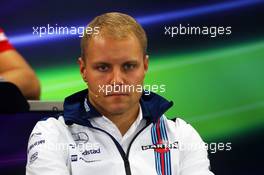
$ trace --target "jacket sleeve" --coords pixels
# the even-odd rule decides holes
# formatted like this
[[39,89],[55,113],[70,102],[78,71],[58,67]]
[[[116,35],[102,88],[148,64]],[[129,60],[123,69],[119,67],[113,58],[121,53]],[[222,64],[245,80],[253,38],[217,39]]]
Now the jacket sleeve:
[[34,128],[30,136],[28,144],[27,155],[26,175],[70,175],[69,170],[67,166],[67,148],[65,143],[63,143],[63,137],[59,128],[60,127],[55,124],[59,122],[56,118],[50,118],[45,121],[39,121]]
[[3,52],[9,50],[14,49],[13,47],[6,36],[2,28],[0,28],[0,52]]
[[180,175],[214,175],[210,170],[210,163],[208,157],[207,150],[205,146],[205,144],[197,132],[191,125],[180,119],[176,119],[176,127],[179,128],[178,132],[180,132],[180,140],[179,144],[180,154]]

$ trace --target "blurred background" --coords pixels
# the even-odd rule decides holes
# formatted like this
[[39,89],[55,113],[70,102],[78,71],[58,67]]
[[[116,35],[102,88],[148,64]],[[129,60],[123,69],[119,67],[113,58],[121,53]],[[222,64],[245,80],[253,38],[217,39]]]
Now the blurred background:
[[[213,172],[217,174],[261,174],[261,155],[264,155],[262,148],[264,132],[264,36],[264,0],[215,0],[207,1],[197,0],[185,1],[181,0],[175,1],[170,0],[166,1],[157,0],[153,1],[112,1],[108,0],[88,1],[54,1],[50,0],[40,1],[27,0],[21,1],[15,0],[1,1],[0,23],[10,41],[32,66],[40,79],[42,89],[41,100],[61,101],[70,94],[85,88],[85,85],[81,79],[76,59],[80,56],[80,37],[76,35],[52,35],[40,37],[33,34],[33,27],[50,26],[86,26],[90,20],[96,16],[106,12],[116,11],[126,13],[136,18],[142,25],[147,33],[149,41],[148,53],[150,57],[150,67],[144,84],[166,84],[166,91],[159,94],[174,102],[173,108],[167,112],[168,118],[180,117],[190,123],[201,135],[204,140],[209,143],[214,142],[232,143],[232,151],[218,151],[209,155]],[[207,35],[175,35],[171,37],[165,34],[165,26],[179,26],[180,24],[184,26],[231,27],[232,34],[228,35],[218,35],[214,37]],[[3,157],[0,161],[1,166],[10,166],[15,162],[11,157],[8,163]],[[24,162],[25,158],[23,154],[17,161]]]

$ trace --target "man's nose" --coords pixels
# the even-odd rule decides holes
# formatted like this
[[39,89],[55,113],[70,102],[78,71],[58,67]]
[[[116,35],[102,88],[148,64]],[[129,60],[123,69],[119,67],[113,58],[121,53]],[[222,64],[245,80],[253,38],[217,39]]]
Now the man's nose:
[[114,69],[113,70],[111,80],[111,85],[115,85],[113,84],[118,85],[123,85],[124,84],[123,75],[122,71],[120,69],[116,68]]

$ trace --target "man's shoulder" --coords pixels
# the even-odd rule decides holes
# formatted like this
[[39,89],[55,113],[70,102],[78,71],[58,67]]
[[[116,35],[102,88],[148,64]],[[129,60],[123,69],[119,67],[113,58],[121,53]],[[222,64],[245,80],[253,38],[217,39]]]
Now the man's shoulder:
[[189,123],[187,122],[183,119],[179,117],[176,117],[172,119],[167,118],[164,116],[162,117],[166,118],[167,122],[169,128],[175,129],[175,132],[181,135],[188,136],[200,137],[198,133],[194,127]]
[[166,117],[164,114],[163,117],[164,118],[166,119],[168,123],[175,125],[177,127],[179,127],[188,125],[190,124],[183,119],[179,117],[174,117],[172,118]]
[[50,143],[54,143],[67,142],[69,135],[68,128],[66,124],[64,122],[63,116],[59,116],[57,117],[47,117],[37,122],[31,133],[29,137],[29,145],[37,143],[35,142],[37,141],[44,140],[46,144]]
[[45,132],[49,132],[53,130],[60,130],[64,129],[66,125],[64,121],[63,115],[61,114],[59,115],[47,117],[42,118],[42,119],[37,122],[34,128],[34,130],[41,130]]

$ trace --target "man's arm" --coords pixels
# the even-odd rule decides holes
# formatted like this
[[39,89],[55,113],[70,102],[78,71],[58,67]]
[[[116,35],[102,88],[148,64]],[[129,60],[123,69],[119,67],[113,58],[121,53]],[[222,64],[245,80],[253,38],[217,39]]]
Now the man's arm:
[[177,119],[176,122],[177,128],[179,128],[179,130],[181,138],[179,143],[180,153],[180,175],[214,175],[210,170],[210,164],[207,154],[208,156],[207,151],[205,145],[203,141],[199,135],[196,131],[191,125],[180,119]]
[[15,50],[14,49],[10,49],[2,52],[0,52],[0,77],[4,78],[5,81],[8,81],[13,83],[20,89],[24,96],[28,99],[35,99],[35,100],[39,99],[40,95],[40,85],[39,81],[31,67],[27,64],[23,57]]
[[69,167],[67,167],[68,158],[67,147],[68,146],[64,141],[65,137],[59,129],[58,125],[58,120],[54,118],[50,118],[45,121],[39,121],[34,128],[30,136],[28,144],[27,155],[26,175],[69,175],[70,173]]
[[0,27],[0,79],[4,79],[4,81],[8,81],[15,84],[20,90],[24,96],[28,99],[39,99],[40,95],[40,83],[33,70],[26,62],[24,58],[17,52],[8,40],[3,30]]

